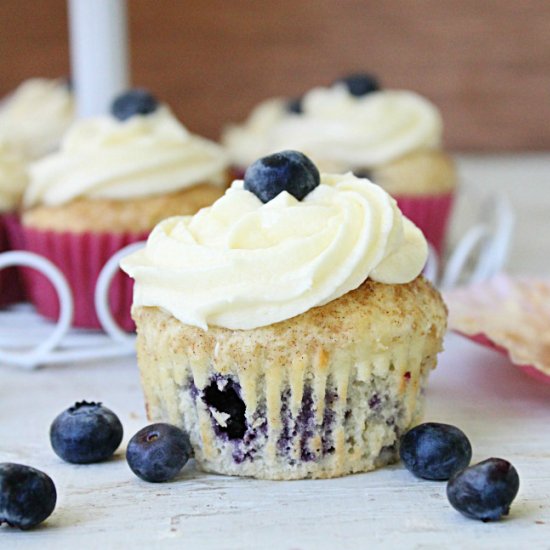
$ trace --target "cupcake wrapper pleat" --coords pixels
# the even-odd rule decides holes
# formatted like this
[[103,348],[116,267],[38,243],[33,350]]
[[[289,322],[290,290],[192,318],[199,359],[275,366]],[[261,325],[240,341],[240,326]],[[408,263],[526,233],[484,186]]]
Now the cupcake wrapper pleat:
[[[0,307],[23,301],[25,297],[23,281],[21,270],[17,267],[12,267],[0,271]],[[22,249],[23,245],[21,226],[18,215],[13,213],[0,214],[0,252]]]
[[[75,234],[41,230],[24,227],[25,248],[50,260],[60,269],[67,279],[73,295],[75,309],[74,313],[73,326],[85,328],[101,328],[95,309],[94,300],[95,285],[100,272],[110,257],[123,247],[147,238],[147,234],[127,234],[89,233]],[[59,301],[53,285],[40,273],[35,270],[24,269],[24,277],[29,298],[40,314],[49,319],[57,319],[59,315]],[[115,320],[124,330],[132,331],[135,327],[130,315],[134,282],[126,274],[119,272],[114,277],[109,292],[109,304]]]

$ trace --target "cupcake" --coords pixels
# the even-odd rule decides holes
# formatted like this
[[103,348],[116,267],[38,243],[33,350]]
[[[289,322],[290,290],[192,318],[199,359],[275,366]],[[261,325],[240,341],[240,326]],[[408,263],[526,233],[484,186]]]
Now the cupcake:
[[[107,260],[117,251],[128,244],[145,239],[152,228],[163,218],[176,215],[192,214],[221,196],[227,184],[227,164],[224,152],[218,145],[192,134],[178,122],[168,107],[158,103],[153,96],[142,90],[133,90],[114,100],[112,115],[80,120],[73,125],[63,139],[60,150],[30,165],[30,182],[24,196],[23,227],[27,249],[47,257],[61,269],[69,281],[75,300],[75,327],[99,328],[94,305],[94,289],[98,275]],[[119,324],[130,331],[133,326],[130,316],[131,286],[127,278],[120,274],[111,287],[110,304]],[[34,273],[29,279],[30,295],[39,312],[49,318],[56,318],[59,309],[56,297],[51,288],[46,291],[44,278]]]
[[[53,151],[58,147],[62,135],[73,121],[74,113],[74,102],[67,82],[61,79],[32,78],[24,82],[14,91],[0,102],[0,251],[23,248],[23,239],[18,211],[21,197],[28,180],[27,173],[27,164]],[[23,300],[25,298],[19,269],[10,268],[0,272],[0,306]]]
[[133,314],[137,327],[138,360],[149,419],[175,424],[189,433],[198,466],[205,471],[267,479],[326,478],[367,471],[397,460],[399,437],[419,419],[428,372],[435,366],[446,324],[446,310],[439,294],[420,274],[427,256],[427,244],[420,230],[400,213],[394,200],[380,187],[350,173],[343,175],[320,174],[314,164],[301,153],[287,151],[258,160],[247,171],[244,181],[236,180],[220,200],[192,216],[179,216],[162,221],[152,232],[145,247],[122,260],[122,269],[135,279]]
[[[21,248],[21,243],[17,241],[18,233],[17,229],[19,225],[17,211],[27,181],[26,162],[19,150],[7,142],[0,140],[0,253],[17,248]],[[8,268],[0,271],[0,307],[19,301],[23,298],[22,283],[19,276],[19,271],[15,268]]]
[[33,78],[24,82],[10,95],[0,103],[0,140],[10,144],[20,151],[28,161],[37,159],[56,150],[64,133],[73,122],[75,109],[72,94],[67,81],[60,79]]
[[414,92],[401,90],[381,90],[375,79],[367,75],[353,75],[336,82],[331,86],[314,88],[297,100],[274,99],[260,104],[242,126],[229,126],[221,138],[233,162],[242,171],[258,156],[290,148],[302,150],[313,159],[322,171],[339,173],[351,171],[360,176],[366,175],[373,181],[382,186],[396,198],[403,213],[418,225],[435,248],[441,253],[456,185],[456,175],[453,163],[442,149],[442,123],[440,114],[434,105]]

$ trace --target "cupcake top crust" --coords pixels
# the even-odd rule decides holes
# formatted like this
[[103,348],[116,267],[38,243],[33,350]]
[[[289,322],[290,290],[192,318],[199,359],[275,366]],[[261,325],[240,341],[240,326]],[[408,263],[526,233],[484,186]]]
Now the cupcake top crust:
[[442,140],[442,121],[439,111],[431,102],[414,92],[402,90],[381,90],[374,86],[360,88],[352,78],[335,82],[332,86],[315,88],[306,93],[298,102],[299,108],[288,108],[295,105],[282,99],[272,99],[262,103],[253,110],[248,120],[243,125],[234,125],[227,128],[222,138],[234,163],[240,166],[248,166],[256,157],[287,148],[301,150],[315,161],[321,170],[339,172],[357,169],[371,169],[385,164],[415,151],[440,149]]
[[68,203],[78,198],[124,200],[163,195],[188,188],[201,183],[210,183],[223,186],[226,181],[227,158],[222,148],[213,142],[190,133],[175,117],[167,106],[157,103],[153,97],[146,93],[137,94],[135,90],[126,94],[127,101],[114,100],[112,115],[80,120],[73,125],[64,137],[59,151],[32,164],[30,168],[30,183],[24,197],[24,205],[28,208],[38,205],[56,206]]
[[351,173],[342,175],[320,174],[310,160],[295,151],[285,151],[259,160],[247,170],[244,181],[236,180],[221,199],[193,216],[173,217],[157,224],[144,248],[122,260],[122,269],[135,279],[134,306],[154,306],[162,308],[183,323],[206,329],[211,325],[234,329],[252,329],[292,318],[314,307],[323,305],[358,287],[368,278],[382,283],[395,284],[410,282],[420,274],[427,257],[426,241],[418,228],[401,214],[394,200],[380,187]]
[[16,209],[20,201],[27,182],[27,176],[25,159],[19,149],[0,139],[0,213]]
[[54,79],[34,78],[24,82],[0,104],[0,140],[4,141],[19,149],[27,160],[33,160],[51,152],[57,148],[64,133],[73,121],[75,108],[73,98],[67,82],[62,79]]

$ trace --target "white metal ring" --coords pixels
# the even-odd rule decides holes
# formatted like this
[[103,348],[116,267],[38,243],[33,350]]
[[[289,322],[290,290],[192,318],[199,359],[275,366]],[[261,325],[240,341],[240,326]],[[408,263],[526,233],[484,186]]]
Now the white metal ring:
[[94,300],[97,316],[104,331],[115,341],[121,343],[134,345],[135,341],[135,336],[128,333],[121,329],[115,320],[113,316],[109,305],[108,296],[110,285],[115,275],[119,269],[119,264],[121,259],[131,253],[143,247],[145,243],[143,240],[129,245],[116,252],[105,264],[100,273],[96,283]]
[[50,335],[42,342],[30,350],[20,351],[10,351],[0,348],[0,360],[5,362],[29,367],[33,367],[40,363],[45,355],[57,347],[61,340],[67,333],[72,323],[74,308],[72,293],[65,277],[56,265],[47,259],[34,253],[25,251],[11,251],[0,254],[0,270],[14,266],[23,266],[35,269],[42,273],[53,285],[59,298],[60,312],[56,325]]

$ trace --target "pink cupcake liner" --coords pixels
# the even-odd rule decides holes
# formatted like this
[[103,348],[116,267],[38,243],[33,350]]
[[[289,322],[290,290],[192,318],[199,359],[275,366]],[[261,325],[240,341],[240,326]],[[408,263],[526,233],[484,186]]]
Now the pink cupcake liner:
[[[81,234],[40,230],[24,227],[25,248],[50,260],[60,269],[67,279],[74,298],[74,311],[73,326],[84,328],[102,328],[95,310],[94,297],[95,287],[100,272],[111,256],[124,247],[147,238],[147,233],[135,234],[85,233]],[[59,315],[59,301],[53,286],[45,276],[35,270],[25,269],[24,274],[28,294],[39,314],[50,319],[57,319]],[[130,315],[133,293],[133,280],[123,273],[119,271],[114,277],[110,286],[108,301],[115,320],[125,331],[132,331],[136,328]]]
[[20,216],[15,213],[4,214],[4,220],[9,242],[12,250],[25,250],[24,241],[24,234]]
[[444,194],[423,196],[403,195],[394,195],[398,205],[403,214],[417,225],[422,231],[427,239],[435,249],[440,257],[444,251],[445,239],[454,200],[454,192]]
[[[4,307],[11,304],[23,301],[25,297],[22,275],[18,267],[11,267],[0,271],[0,307]],[[20,228],[19,215],[12,213],[0,214],[0,252],[4,252],[23,248],[22,235]]]

